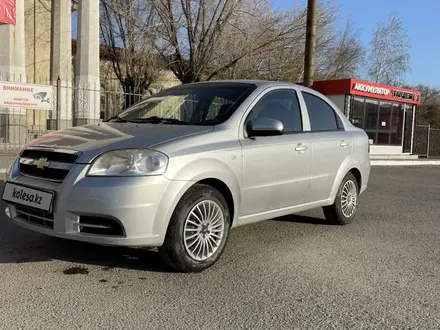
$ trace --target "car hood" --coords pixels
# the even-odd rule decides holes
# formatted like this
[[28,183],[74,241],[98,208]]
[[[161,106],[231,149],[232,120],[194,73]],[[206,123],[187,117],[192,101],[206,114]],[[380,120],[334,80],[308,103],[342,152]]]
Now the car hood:
[[150,148],[169,141],[187,136],[198,134],[212,130],[214,127],[183,125],[149,124],[123,123],[118,123],[104,122],[106,123],[84,125],[65,129],[47,134],[33,141],[24,148],[53,149],[61,149],[80,152],[82,156],[76,161],[79,163],[88,163],[99,154],[108,150],[128,148]]

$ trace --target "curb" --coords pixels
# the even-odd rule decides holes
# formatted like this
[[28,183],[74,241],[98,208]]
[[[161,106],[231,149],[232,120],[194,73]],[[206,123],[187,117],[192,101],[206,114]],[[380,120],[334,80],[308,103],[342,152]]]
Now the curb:
[[439,166],[440,164],[440,160],[371,160],[370,162],[371,166]]

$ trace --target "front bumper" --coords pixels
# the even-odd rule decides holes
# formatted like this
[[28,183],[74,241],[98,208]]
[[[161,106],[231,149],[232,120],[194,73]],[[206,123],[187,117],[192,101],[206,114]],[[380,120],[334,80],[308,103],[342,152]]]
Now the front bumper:
[[[104,245],[131,246],[159,246],[163,244],[171,208],[175,207],[174,194],[184,188],[185,183],[167,180],[164,176],[109,178],[85,177],[89,164],[75,164],[62,183],[56,183],[45,180],[28,177],[20,174],[17,165],[13,165],[6,175],[6,181],[31,187],[53,191],[55,195],[53,210],[49,216],[52,217],[52,222],[43,221],[35,222],[28,215],[21,213],[23,207],[8,203],[6,213],[11,221],[23,227],[46,235]],[[84,232],[81,226],[81,220],[87,218],[105,218],[120,226],[121,233],[117,235],[110,235]],[[37,221],[49,215],[38,215]]]

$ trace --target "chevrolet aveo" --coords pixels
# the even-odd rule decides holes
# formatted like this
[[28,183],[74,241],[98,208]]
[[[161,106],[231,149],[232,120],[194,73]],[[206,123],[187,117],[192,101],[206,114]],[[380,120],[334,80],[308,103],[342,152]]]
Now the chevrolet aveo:
[[332,101],[316,91],[298,85],[260,81],[222,81],[189,84],[165,90],[132,106],[117,116],[99,124],[69,128],[52,133],[33,141],[20,151],[17,158],[7,171],[2,199],[7,203],[6,213],[12,222],[34,231],[52,236],[104,245],[157,247],[163,261],[177,271],[188,272],[202,271],[217,262],[225,248],[231,228],[322,206],[328,222],[342,225],[351,223],[359,206],[358,196],[366,189],[370,173],[369,142],[366,132],[353,126]]

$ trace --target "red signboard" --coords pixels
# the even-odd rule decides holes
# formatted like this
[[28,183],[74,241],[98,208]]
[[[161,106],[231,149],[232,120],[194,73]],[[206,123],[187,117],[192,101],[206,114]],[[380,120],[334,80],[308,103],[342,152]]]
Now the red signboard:
[[15,25],[16,23],[16,0],[0,0],[0,23],[12,24]]
[[413,104],[420,104],[420,92],[412,90],[396,87],[368,82],[355,79],[343,79],[339,80],[317,81],[313,84],[313,88],[325,95],[343,95],[347,94],[373,98],[406,103]]

